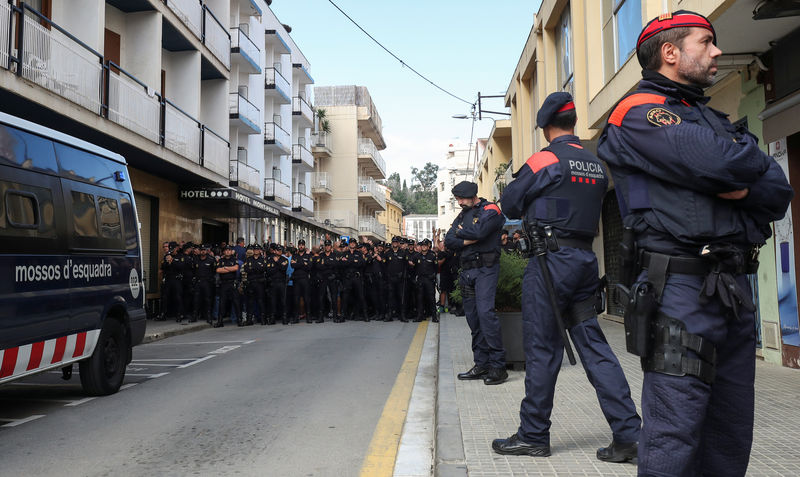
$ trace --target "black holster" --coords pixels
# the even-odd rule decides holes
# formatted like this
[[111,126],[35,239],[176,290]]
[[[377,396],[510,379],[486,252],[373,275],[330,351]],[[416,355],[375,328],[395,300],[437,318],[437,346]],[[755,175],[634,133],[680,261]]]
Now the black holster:
[[651,328],[658,306],[655,288],[650,282],[636,282],[631,290],[629,301],[625,309],[624,318],[624,324],[626,339],[626,348],[628,352],[641,357],[649,357],[652,341]]

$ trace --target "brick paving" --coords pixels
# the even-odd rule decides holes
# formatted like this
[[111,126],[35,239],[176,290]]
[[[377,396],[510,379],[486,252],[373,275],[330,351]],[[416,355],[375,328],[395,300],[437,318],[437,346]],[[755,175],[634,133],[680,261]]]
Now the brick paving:
[[[580,365],[570,366],[565,358],[557,383],[551,431],[552,456],[548,458],[535,458],[520,456],[500,456],[491,450],[491,441],[496,438],[505,438],[517,431],[519,423],[519,406],[524,393],[524,371],[509,371],[509,382],[498,386],[486,386],[480,381],[458,381],[455,374],[469,369],[473,365],[470,347],[470,334],[465,319],[444,314],[440,331],[440,354],[452,359],[452,374],[443,371],[438,379],[454,381],[455,400],[458,404],[466,467],[470,477],[481,476],[635,476],[637,468],[632,464],[611,464],[598,461],[595,456],[596,449],[611,442],[611,432],[600,410],[596,395]],[[800,476],[800,371],[758,361],[757,365],[755,435],[748,476]],[[631,387],[634,399],[639,410],[642,381],[639,359],[625,351],[623,325],[600,319],[606,337],[620,360]]]

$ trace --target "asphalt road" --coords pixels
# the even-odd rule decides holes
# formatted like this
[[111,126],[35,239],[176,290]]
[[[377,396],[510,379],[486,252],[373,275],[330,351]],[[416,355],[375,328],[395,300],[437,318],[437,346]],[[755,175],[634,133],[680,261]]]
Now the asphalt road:
[[416,323],[339,323],[238,327],[208,329],[135,347],[133,363],[129,366],[123,390],[112,396],[88,399],[82,393],[77,375],[65,383],[57,372],[31,377],[0,388],[0,475],[117,476],[187,475],[286,476],[357,476],[379,418],[415,332]]

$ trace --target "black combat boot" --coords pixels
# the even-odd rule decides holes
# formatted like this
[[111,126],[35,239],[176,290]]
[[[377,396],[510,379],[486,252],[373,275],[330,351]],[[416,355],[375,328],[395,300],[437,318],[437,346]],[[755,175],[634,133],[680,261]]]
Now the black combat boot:
[[526,455],[536,457],[549,457],[551,453],[549,445],[530,444],[522,441],[516,433],[506,439],[495,439],[492,443],[492,448],[496,453],[504,455]]
[[466,372],[460,373],[457,376],[459,380],[474,380],[481,379],[488,374],[489,370],[480,366],[476,365]]
[[505,368],[503,367],[501,368],[491,368],[488,373],[484,378],[484,384],[489,385],[496,385],[504,383],[508,378],[508,374]]
[[608,462],[619,463],[627,462],[637,458],[638,450],[638,442],[628,443],[619,443],[612,439],[612,443],[607,447],[598,449],[596,455],[599,460]]

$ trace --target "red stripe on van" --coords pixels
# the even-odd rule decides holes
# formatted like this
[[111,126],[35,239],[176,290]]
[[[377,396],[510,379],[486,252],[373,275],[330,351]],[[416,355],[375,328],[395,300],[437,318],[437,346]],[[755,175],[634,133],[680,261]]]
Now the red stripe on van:
[[65,350],[67,341],[67,337],[61,337],[56,339],[56,342],[53,357],[50,364],[54,364],[59,362],[62,360]]
[[17,357],[19,348],[15,347],[4,351],[3,356],[2,365],[0,365],[0,378],[8,377],[13,373],[16,366]]
[[26,369],[31,370],[38,368],[40,365],[44,350],[45,342],[38,342],[32,344],[31,353],[28,365]]
[[86,332],[82,332],[77,334],[76,341],[75,350],[72,357],[74,358],[78,357],[82,355],[84,351],[86,340]]

